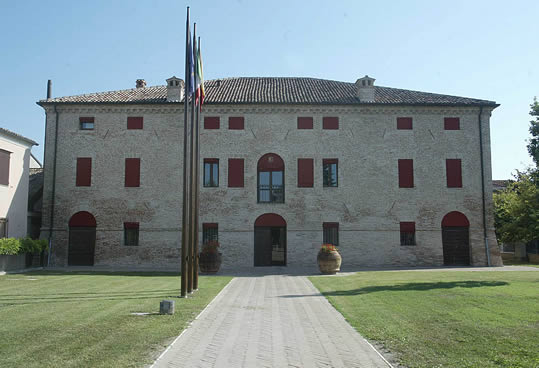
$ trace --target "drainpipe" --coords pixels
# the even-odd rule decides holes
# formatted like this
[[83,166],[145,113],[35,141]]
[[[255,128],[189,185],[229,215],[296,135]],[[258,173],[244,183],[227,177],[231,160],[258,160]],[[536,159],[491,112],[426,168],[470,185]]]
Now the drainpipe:
[[481,119],[483,110],[483,106],[480,106],[478,118],[480,148],[481,175],[482,202],[483,227],[485,247],[486,254],[487,260],[487,264],[490,268],[491,264],[490,255],[488,242],[487,229],[486,203],[485,194],[484,164],[483,143],[482,124]]
[[54,221],[55,194],[56,180],[57,155],[58,128],[59,116],[58,117],[57,104],[53,105],[54,109],[55,117],[55,136],[54,145],[53,168],[53,172],[51,202],[50,218],[49,235],[48,244],[49,242],[49,250],[47,263],[47,267],[49,267],[51,258],[52,250],[52,233]]

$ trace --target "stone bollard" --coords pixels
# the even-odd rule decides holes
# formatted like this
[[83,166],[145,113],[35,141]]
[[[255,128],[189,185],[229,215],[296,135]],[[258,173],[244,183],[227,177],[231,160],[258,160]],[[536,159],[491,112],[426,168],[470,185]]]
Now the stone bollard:
[[174,314],[174,310],[175,302],[172,300],[164,300],[160,302],[160,314],[167,314],[171,315]]

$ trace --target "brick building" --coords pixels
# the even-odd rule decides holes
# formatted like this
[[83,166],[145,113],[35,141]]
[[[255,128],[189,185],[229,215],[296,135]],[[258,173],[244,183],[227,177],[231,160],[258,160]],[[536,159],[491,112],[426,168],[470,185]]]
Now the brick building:
[[[200,240],[218,239],[222,247],[224,268],[280,265],[314,265],[319,246],[325,241],[338,245],[344,263],[362,266],[478,265],[487,265],[487,247],[493,266],[501,263],[493,228],[489,119],[496,102],[375,86],[373,78],[365,77],[353,83],[307,78],[230,78],[206,82],[206,98],[201,118],[201,169]],[[135,89],[47,99],[37,102],[46,110],[46,142],[42,237],[52,232],[52,265],[82,264],[179,269],[182,197],[183,81],[174,77],[164,86],[147,87],[141,79]]]

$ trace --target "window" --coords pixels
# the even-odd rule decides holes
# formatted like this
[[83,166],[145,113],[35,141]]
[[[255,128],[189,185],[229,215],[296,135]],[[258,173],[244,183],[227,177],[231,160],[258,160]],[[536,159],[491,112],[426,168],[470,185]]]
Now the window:
[[323,187],[338,187],[338,159],[323,159]]
[[219,159],[204,159],[204,174],[203,183],[204,187],[219,187]]
[[413,121],[411,117],[398,117],[397,120],[397,129],[400,130],[412,130],[413,128]]
[[313,129],[313,117],[298,117],[297,120],[297,129]]
[[91,186],[91,176],[92,162],[92,158],[77,158],[76,171],[76,186]]
[[413,159],[399,159],[398,162],[399,188],[414,188],[413,165]]
[[131,130],[132,129],[143,129],[143,117],[128,117],[127,120],[127,129]]
[[80,126],[80,130],[93,130],[94,128],[94,117],[80,117],[79,120]]
[[228,159],[228,187],[244,187],[244,159]]
[[284,185],[284,162],[281,157],[275,154],[266,154],[259,159],[257,170],[258,168],[258,203],[284,203],[285,198]]
[[216,223],[203,223],[203,229],[202,244],[206,244],[211,241],[218,241],[218,224]]
[[460,130],[460,118],[456,117],[447,117],[445,118],[444,119],[444,129],[447,130]]
[[244,117],[229,117],[229,130],[243,130],[244,128]]
[[125,187],[140,187],[140,158],[125,158]]
[[313,187],[314,183],[314,159],[298,159],[298,187]]
[[5,218],[0,218],[0,238],[4,238],[8,237],[8,220]]
[[462,187],[462,178],[461,159],[446,159],[446,171],[447,187],[454,188],[458,188]]
[[323,243],[326,244],[331,244],[335,246],[339,246],[339,223],[333,222],[324,222],[323,225]]
[[124,222],[124,245],[129,246],[138,246],[139,244],[139,223],[137,222]]
[[4,150],[0,149],[0,184],[3,185],[9,185],[10,163],[10,156],[11,152]]
[[401,246],[405,246],[416,245],[415,236],[415,222],[400,222],[400,242]]
[[339,129],[339,118],[337,117],[323,117],[323,129],[330,130],[335,130]]
[[219,129],[220,125],[220,118],[218,117],[204,117],[204,129]]

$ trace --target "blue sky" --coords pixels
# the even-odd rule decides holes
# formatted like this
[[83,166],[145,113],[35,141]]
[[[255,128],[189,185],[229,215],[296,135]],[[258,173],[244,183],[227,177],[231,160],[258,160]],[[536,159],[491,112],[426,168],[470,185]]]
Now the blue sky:
[[[494,111],[491,120],[493,179],[509,178],[512,171],[532,164],[526,149],[530,104],[539,93],[538,1],[376,1],[238,1],[195,1],[190,4],[192,21],[196,21],[202,44],[206,79],[239,76],[307,76],[353,82],[366,74],[375,77],[378,85],[494,100],[502,105]],[[184,46],[185,10],[189,3],[181,1],[18,1],[0,0],[0,125],[37,141],[41,145],[32,152],[41,159],[43,150],[44,112],[35,102],[45,97],[47,79],[53,79],[53,97],[119,89],[134,88],[136,78],[143,78],[151,85],[159,85],[172,75],[182,76],[184,68]]]

